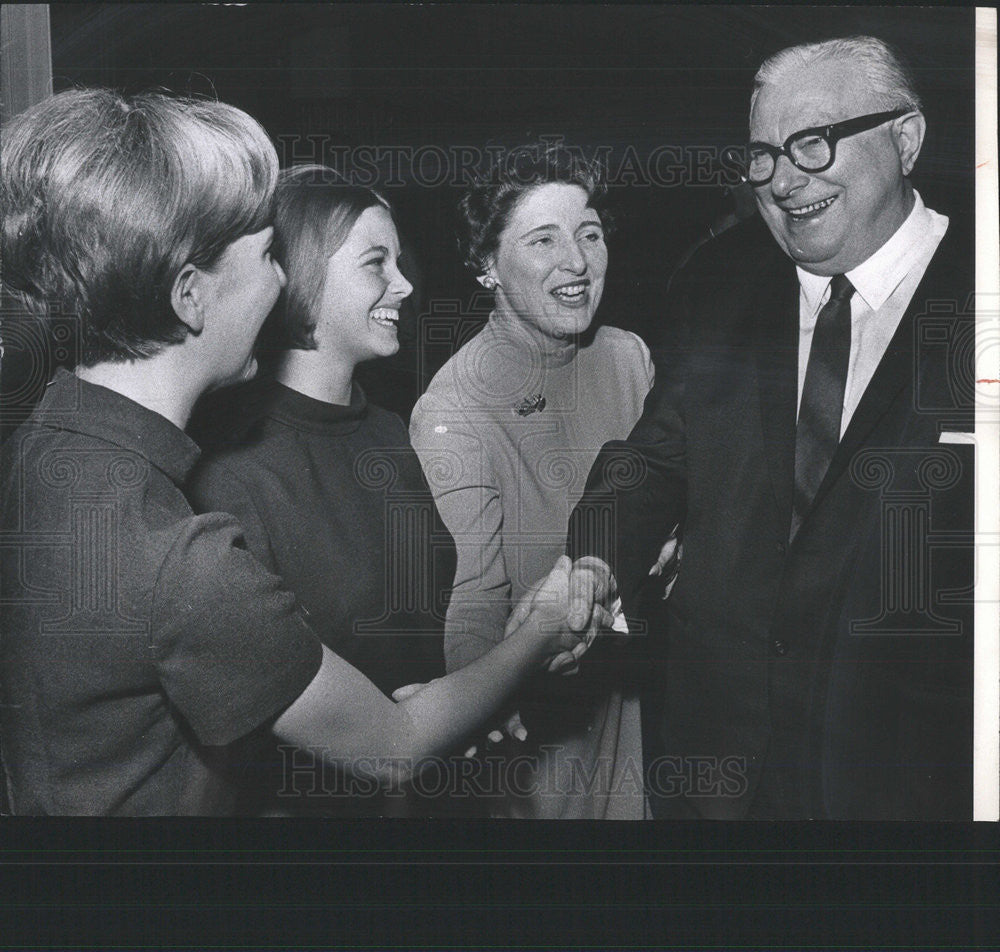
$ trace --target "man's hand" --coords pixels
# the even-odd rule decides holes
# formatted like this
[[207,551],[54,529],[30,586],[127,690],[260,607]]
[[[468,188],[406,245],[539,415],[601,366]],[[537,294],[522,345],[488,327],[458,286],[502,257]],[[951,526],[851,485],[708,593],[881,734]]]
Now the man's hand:
[[613,616],[608,607],[616,596],[616,587],[609,568],[602,560],[587,556],[573,564],[569,580],[568,625],[573,632],[583,632],[583,638],[572,649],[561,652],[549,661],[546,671],[569,676],[578,673],[580,659],[593,642],[601,628],[609,628],[613,622]]
[[665,587],[663,599],[669,597],[677,578],[683,553],[683,546],[678,540],[676,534],[679,526],[675,526],[670,536],[662,548],[658,556],[657,561],[649,570],[649,576],[661,576],[665,581]]
[[610,569],[605,562],[595,557],[586,556],[573,563],[569,581],[569,607],[568,622],[571,630],[581,632],[609,626],[613,620],[609,609],[617,594],[617,586]]
[[675,574],[680,555],[680,546],[676,534],[679,526],[675,526],[670,536],[661,549],[656,562],[650,569],[648,574],[652,576],[660,576],[666,572],[668,578],[671,574]]

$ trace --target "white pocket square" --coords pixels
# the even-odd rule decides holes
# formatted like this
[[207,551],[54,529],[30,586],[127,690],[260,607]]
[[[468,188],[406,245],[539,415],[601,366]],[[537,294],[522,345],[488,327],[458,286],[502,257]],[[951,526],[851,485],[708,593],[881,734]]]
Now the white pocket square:
[[976,444],[975,433],[971,432],[957,431],[942,431],[939,437],[939,443],[966,444]]

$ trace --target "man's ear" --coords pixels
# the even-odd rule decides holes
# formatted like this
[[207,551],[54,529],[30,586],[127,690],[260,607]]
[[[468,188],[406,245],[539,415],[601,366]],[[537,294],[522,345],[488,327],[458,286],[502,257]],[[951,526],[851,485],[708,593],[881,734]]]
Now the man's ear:
[[926,121],[921,112],[914,112],[895,120],[894,134],[903,174],[907,176],[911,173],[919,155],[923,142],[926,129]]
[[182,268],[175,280],[171,290],[171,304],[179,320],[195,335],[200,334],[204,326],[204,311],[205,299],[204,273],[189,261]]

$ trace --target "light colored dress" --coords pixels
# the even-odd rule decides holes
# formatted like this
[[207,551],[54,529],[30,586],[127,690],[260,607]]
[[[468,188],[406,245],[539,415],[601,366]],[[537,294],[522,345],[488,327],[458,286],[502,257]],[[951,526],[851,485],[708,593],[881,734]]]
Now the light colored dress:
[[[606,441],[625,438],[639,418],[654,376],[648,349],[635,334],[602,326],[587,346],[546,348],[517,323],[500,320],[494,313],[485,328],[446,363],[414,408],[409,431],[438,508],[458,548],[457,572],[445,630],[445,656],[449,672],[467,665],[501,640],[511,608],[533,583],[545,576],[565,549],[567,524],[599,449]],[[641,738],[638,693],[610,665],[595,677],[540,675],[519,701],[529,738],[520,754],[501,771],[505,793],[494,814],[522,818],[641,819],[644,815]]]

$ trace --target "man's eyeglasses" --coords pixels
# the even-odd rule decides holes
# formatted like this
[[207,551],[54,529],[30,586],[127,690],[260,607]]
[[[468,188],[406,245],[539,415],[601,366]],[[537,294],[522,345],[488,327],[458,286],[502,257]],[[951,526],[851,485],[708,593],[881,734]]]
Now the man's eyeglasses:
[[752,186],[762,186],[772,179],[778,158],[783,154],[799,169],[808,172],[821,172],[831,167],[835,160],[836,145],[839,140],[864,132],[893,119],[898,118],[913,110],[899,109],[861,116],[824,126],[813,127],[796,132],[787,138],[780,148],[758,140],[748,144],[747,179]]

